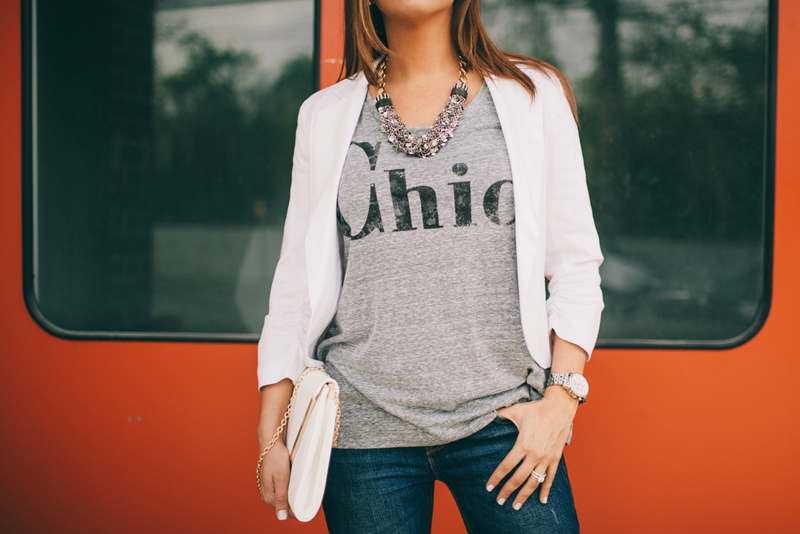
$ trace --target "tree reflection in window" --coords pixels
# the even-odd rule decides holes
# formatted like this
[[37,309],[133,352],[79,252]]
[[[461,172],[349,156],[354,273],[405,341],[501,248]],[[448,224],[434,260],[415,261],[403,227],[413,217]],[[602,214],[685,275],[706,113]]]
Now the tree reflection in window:
[[763,302],[764,272],[763,261],[767,86],[767,0],[733,0],[729,2],[675,2],[652,0],[514,0],[484,3],[484,13],[497,38],[506,48],[543,57],[563,69],[572,81],[578,101],[589,186],[606,261],[601,271],[607,305],[601,330],[603,340],[726,340],[740,335],[754,323]]
[[25,291],[33,314],[48,329],[65,336],[98,336],[136,333],[229,334],[254,339],[267,312],[269,284],[278,255],[289,187],[296,118],[300,104],[313,90],[314,4],[313,0],[144,0],[137,2],[86,0],[66,8],[54,0],[38,0],[23,7],[36,10],[29,36],[35,39],[35,74],[30,81],[36,92],[30,117],[35,117],[30,186],[36,205],[27,209],[33,236],[26,258],[31,270]]
[[[260,331],[268,307],[269,285],[278,256],[289,191],[297,113],[303,100],[312,93],[312,66],[310,53],[300,54],[283,62],[278,72],[263,73],[259,68],[259,58],[250,50],[219,45],[203,32],[168,23],[162,25],[162,38],[172,46],[173,55],[185,58],[182,67],[168,72],[158,68],[155,83],[155,162],[151,185],[155,260],[153,313],[180,331],[243,333]],[[171,57],[158,58],[166,64]]]

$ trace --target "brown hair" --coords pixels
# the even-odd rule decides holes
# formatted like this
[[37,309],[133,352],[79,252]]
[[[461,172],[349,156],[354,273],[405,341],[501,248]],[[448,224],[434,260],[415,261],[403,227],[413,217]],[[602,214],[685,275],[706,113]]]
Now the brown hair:
[[[502,51],[494,44],[483,26],[480,14],[479,0],[454,0],[451,23],[451,37],[457,51],[466,61],[467,65],[482,77],[493,76],[515,80],[519,83],[535,98],[536,90],[534,82],[515,65],[522,64],[543,73],[555,75],[562,85],[574,116],[577,122],[577,106],[569,83],[559,70],[545,61],[523,55]],[[346,78],[363,71],[370,84],[377,85],[377,74],[373,65],[375,58],[390,54],[383,24],[383,16],[376,6],[369,4],[367,0],[345,0],[345,44],[343,69]]]

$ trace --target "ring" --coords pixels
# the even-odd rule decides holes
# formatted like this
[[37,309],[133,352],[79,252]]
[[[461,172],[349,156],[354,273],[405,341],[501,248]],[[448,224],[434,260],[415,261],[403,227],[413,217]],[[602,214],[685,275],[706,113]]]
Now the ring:
[[535,470],[533,470],[531,474],[532,477],[536,478],[539,484],[540,484],[544,483],[546,475],[544,474],[539,473]]

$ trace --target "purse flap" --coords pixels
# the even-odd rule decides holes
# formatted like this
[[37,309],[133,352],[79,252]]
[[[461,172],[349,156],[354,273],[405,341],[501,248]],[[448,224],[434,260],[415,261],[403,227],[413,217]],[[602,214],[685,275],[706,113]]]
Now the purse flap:
[[288,450],[292,451],[296,440],[303,425],[303,421],[309,416],[310,409],[317,400],[323,389],[332,388],[337,397],[339,392],[338,384],[320,368],[310,368],[298,382],[297,389],[297,395],[288,421],[286,433],[286,445]]

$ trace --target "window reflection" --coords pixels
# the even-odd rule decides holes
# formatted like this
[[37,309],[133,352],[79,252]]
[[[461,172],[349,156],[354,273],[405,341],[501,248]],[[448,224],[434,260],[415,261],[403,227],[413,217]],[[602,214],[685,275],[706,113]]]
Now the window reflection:
[[[314,0],[250,1],[200,0],[87,0],[65,7],[55,0],[37,0],[29,4],[35,12],[35,69],[33,73],[32,212],[33,297],[43,318],[62,332],[151,332],[256,334],[261,328],[285,216],[297,109],[312,90]],[[601,271],[607,305],[601,329],[601,344],[629,340],[726,340],[741,334],[755,322],[765,299],[764,226],[766,147],[768,0],[694,2],[658,0],[482,0],[483,14],[492,34],[504,48],[544,58],[560,67],[574,84],[581,114],[583,147],[596,218],[606,259]]]
[[595,216],[606,258],[601,270],[607,306],[601,327],[602,340],[726,340],[742,334],[757,318],[764,295],[764,201],[766,157],[767,51],[767,1],[681,2],[650,0],[530,0],[494,1],[484,1],[484,14],[494,36],[505,48],[545,58],[560,67],[574,84],[582,122],[582,140]]
[[146,2],[86,1],[66,9],[50,0],[35,3],[37,18],[36,126],[37,170],[35,177],[37,224],[34,240],[35,297],[42,315],[57,327],[74,331],[126,331],[248,334],[259,332],[267,309],[269,285],[278,255],[288,195],[296,116],[301,102],[312,92],[314,4],[313,0],[247,1],[161,0]]
[[313,21],[313,4],[306,1],[282,1],[171,9],[156,9],[155,180],[150,190],[154,192],[154,316],[179,318],[184,330],[206,332],[260,332],[267,309],[269,285],[279,253],[289,188],[296,116],[301,101],[310,94],[312,69],[310,25]]

